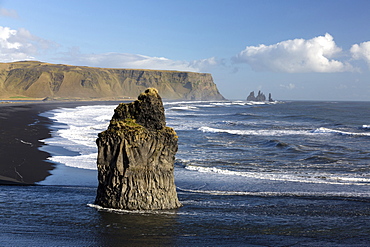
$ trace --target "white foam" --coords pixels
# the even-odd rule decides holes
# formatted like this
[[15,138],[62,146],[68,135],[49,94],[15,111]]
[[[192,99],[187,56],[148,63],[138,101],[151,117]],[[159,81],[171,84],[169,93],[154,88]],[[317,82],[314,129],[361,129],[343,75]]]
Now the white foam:
[[175,106],[168,109],[169,110],[193,110],[198,109],[197,107],[189,105],[182,105],[178,106]]
[[242,105],[240,106],[246,105],[246,103],[242,101],[234,101],[230,102],[216,102],[210,103],[210,105],[217,106],[227,106],[238,105]]
[[267,102],[261,102],[253,101],[249,101],[245,103],[248,105],[265,105],[269,103]]
[[216,133],[226,133],[235,135],[239,135],[262,136],[274,136],[297,135],[304,135],[327,134],[336,134],[354,136],[370,136],[370,133],[353,132],[338,130],[322,127],[316,129],[312,131],[304,130],[300,130],[286,129],[282,130],[270,129],[260,129],[256,130],[250,129],[243,130],[223,129],[215,128],[204,126],[198,128],[201,132]]
[[321,127],[313,131],[313,133],[335,134],[345,135],[356,136],[370,136],[370,133],[363,133],[353,132],[337,130],[323,127]]
[[52,137],[41,141],[48,145],[61,147],[70,151],[80,153],[76,156],[51,155],[53,156],[48,159],[54,162],[65,164],[67,166],[88,169],[96,170],[96,164],[97,148],[95,142],[98,134],[106,129],[113,114],[116,107],[116,105],[96,105],[92,106],[81,106],[74,108],[60,108],[41,114],[54,120],[54,127],[52,133]]
[[123,214],[152,214],[169,215],[178,214],[178,212],[174,210],[130,210],[120,209],[108,208],[104,207],[94,204],[87,204],[87,206],[97,209],[99,211],[103,211],[112,213]]
[[234,171],[212,167],[204,167],[193,165],[186,165],[185,169],[199,172],[204,173],[212,173],[219,174],[227,176],[239,176],[251,178],[256,179],[260,179],[274,181],[296,182],[305,183],[311,183],[343,185],[359,185],[370,186],[370,179],[369,174],[359,175],[357,177],[341,176],[329,174],[321,173],[301,173],[297,172],[293,174],[294,173],[270,172],[248,172]]
[[258,130],[250,130],[252,129],[246,130],[241,130],[223,129],[219,129],[210,127],[206,127],[204,126],[199,128],[200,131],[212,133],[226,133],[236,135],[242,135],[263,136],[274,136],[295,135],[310,135],[314,134],[309,131],[301,130],[266,130],[262,129]]
[[284,103],[285,102],[279,101],[271,101],[273,102],[265,101],[261,102],[257,101],[247,101],[246,104],[249,105],[272,105]]
[[233,195],[256,196],[264,197],[271,196],[282,196],[287,197],[285,196],[300,197],[362,197],[369,197],[370,193],[360,192],[323,192],[317,191],[309,192],[303,191],[289,192],[285,192],[267,191],[261,192],[239,191],[232,191],[210,190],[188,189],[178,188],[181,191],[196,193],[199,193],[215,195]]
[[96,159],[97,161],[97,153],[90,153],[85,155],[69,156],[53,156],[48,158],[48,160],[53,161],[51,162],[61,163],[71,167],[81,168],[84,169],[97,170]]

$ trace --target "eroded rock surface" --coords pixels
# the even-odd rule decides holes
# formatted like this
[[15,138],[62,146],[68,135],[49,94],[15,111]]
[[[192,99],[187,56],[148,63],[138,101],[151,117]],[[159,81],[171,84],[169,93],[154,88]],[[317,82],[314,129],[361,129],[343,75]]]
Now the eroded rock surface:
[[[258,91],[258,95],[256,97],[253,90],[248,96],[247,99],[247,101],[264,102],[266,101],[266,96],[260,91]],[[271,102],[275,101],[272,98],[271,93],[269,93],[268,101]]]
[[98,149],[98,158],[97,162],[99,182],[95,204],[110,208],[134,210],[144,210],[173,209],[181,206],[177,196],[176,187],[174,181],[174,166],[175,154],[178,148],[178,138],[174,130],[166,126],[163,103],[156,89],[150,88],[138,96],[138,100],[127,104],[121,104],[115,109],[115,113],[107,130],[99,134],[97,141]]

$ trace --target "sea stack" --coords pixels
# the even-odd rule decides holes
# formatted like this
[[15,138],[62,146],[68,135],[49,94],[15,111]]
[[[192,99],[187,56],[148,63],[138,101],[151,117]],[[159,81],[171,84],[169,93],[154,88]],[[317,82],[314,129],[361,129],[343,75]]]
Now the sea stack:
[[139,95],[138,100],[131,103],[121,103],[117,107],[107,130],[100,133],[97,140],[98,152],[97,166],[98,170],[98,186],[95,204],[109,208],[132,210],[147,210],[174,209],[181,206],[177,196],[176,187],[174,181],[174,167],[175,155],[178,148],[176,132],[171,128],[166,126],[163,103],[156,89],[150,88]]
[[247,98],[247,101],[253,101],[262,102],[266,101],[266,98],[264,94],[260,91],[258,91],[258,95],[256,96],[255,97],[254,91],[252,91]]
[[[266,101],[266,96],[260,91],[258,91],[258,95],[256,97],[253,90],[252,93],[251,91],[247,98],[247,101],[264,102]],[[271,93],[269,93],[268,101],[270,102],[274,102],[274,100],[272,98]]]

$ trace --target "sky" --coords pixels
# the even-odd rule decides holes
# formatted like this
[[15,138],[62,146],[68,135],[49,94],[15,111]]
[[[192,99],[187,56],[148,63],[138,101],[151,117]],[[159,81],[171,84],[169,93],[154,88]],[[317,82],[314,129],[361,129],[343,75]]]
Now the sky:
[[228,99],[246,99],[250,92],[260,90],[266,94],[271,93],[275,100],[289,100],[370,101],[370,0],[364,0],[108,0],[104,1],[90,0],[0,0],[0,62],[34,60],[51,63],[110,68],[127,68],[173,70],[211,73],[220,93]]

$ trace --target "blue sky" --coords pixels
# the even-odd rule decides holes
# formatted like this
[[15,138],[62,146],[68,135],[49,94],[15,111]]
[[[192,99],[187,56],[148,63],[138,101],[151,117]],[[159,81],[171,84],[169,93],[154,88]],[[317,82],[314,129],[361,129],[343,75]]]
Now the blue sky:
[[250,91],[261,90],[267,94],[271,92],[274,98],[282,100],[370,100],[370,0],[255,0],[160,0],[134,1],[52,0],[12,0],[0,2],[0,62],[7,62],[31,59],[45,62],[89,66],[116,68],[134,68],[180,70],[211,73],[221,93],[228,99],[245,99]]

